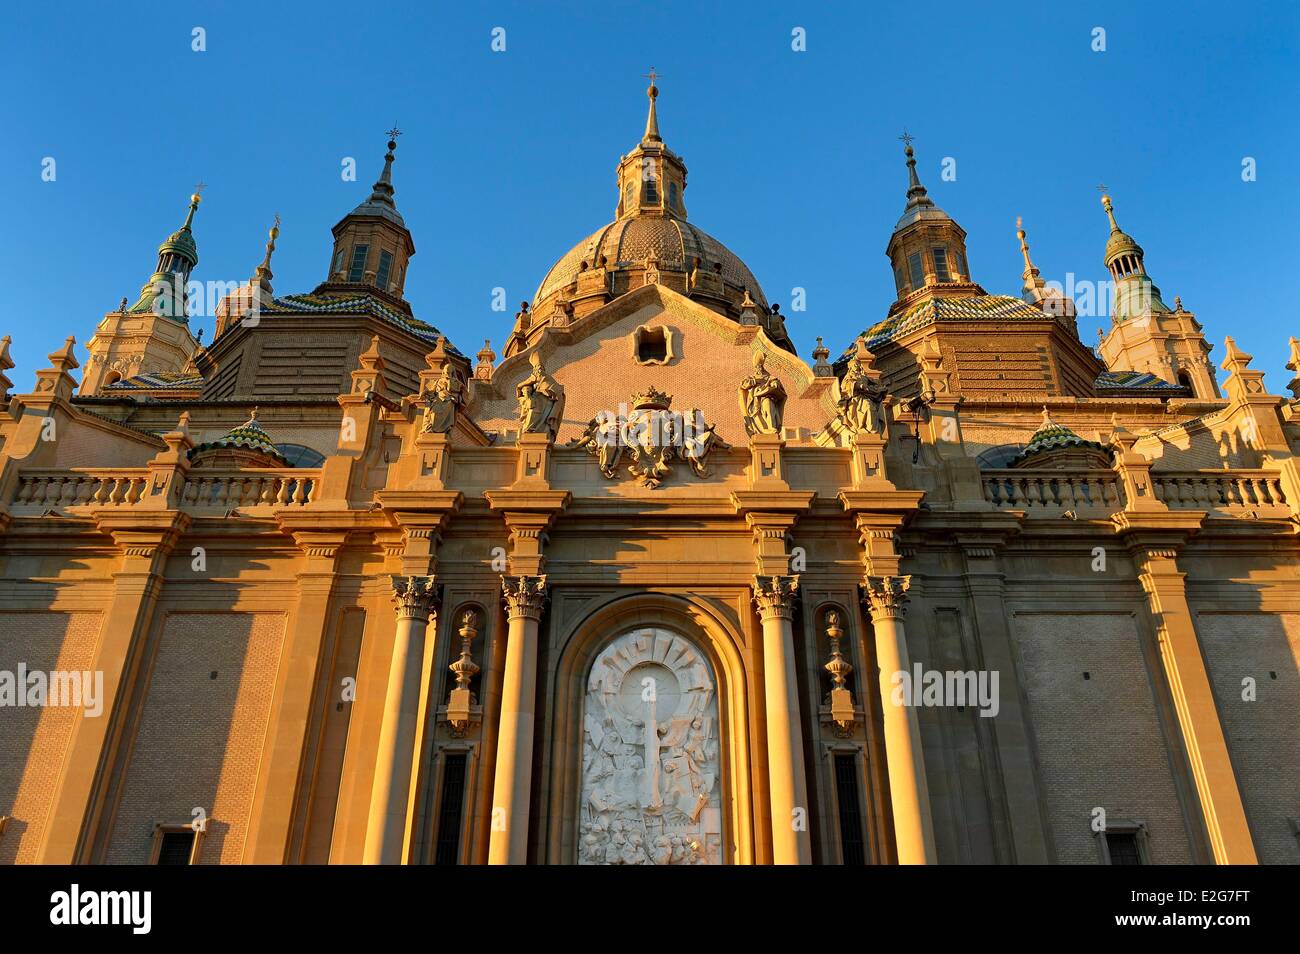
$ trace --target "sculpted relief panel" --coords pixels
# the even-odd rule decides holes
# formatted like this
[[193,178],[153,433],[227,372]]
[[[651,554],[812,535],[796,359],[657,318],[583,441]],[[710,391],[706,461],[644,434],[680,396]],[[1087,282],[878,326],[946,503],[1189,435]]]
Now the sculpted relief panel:
[[691,642],[664,629],[641,629],[617,638],[599,654],[590,673],[584,705],[583,763],[579,850],[579,864],[721,864],[723,859],[720,766],[716,687],[709,663]]

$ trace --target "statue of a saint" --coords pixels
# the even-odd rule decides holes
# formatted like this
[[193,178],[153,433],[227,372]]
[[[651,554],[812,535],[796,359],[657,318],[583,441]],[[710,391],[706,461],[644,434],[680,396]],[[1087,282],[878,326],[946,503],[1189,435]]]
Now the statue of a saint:
[[461,389],[459,380],[452,375],[450,366],[444,366],[442,374],[430,389],[424,393],[421,430],[422,433],[448,433],[454,425],[457,409],[460,402]]
[[535,351],[531,358],[532,372],[515,388],[519,404],[519,418],[522,431],[526,433],[548,433],[552,439],[556,436],[561,422],[564,403],[564,388],[546,373],[539,354]]
[[857,359],[850,361],[841,385],[838,416],[851,435],[863,432],[885,434],[886,423],[885,408],[886,392],[877,375],[869,373]]
[[746,432],[750,435],[760,434],[777,435],[781,433],[786,392],[779,379],[767,372],[763,352],[756,352],[753,361],[754,374],[743,379],[739,396]]

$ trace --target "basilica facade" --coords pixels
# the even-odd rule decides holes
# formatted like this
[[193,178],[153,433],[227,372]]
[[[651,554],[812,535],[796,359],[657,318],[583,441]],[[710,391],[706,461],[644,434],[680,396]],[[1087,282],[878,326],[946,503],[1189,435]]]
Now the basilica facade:
[[1107,196],[1095,228],[1115,294],[1098,347],[1082,343],[1075,304],[1042,280],[1021,229],[1022,295],[989,295],[966,258],[965,231],[928,196],[908,142],[902,217],[880,228],[897,299],[877,305],[855,338],[799,356],[785,316],[739,257],[687,217],[687,165],[661,136],[654,83],[643,137],[617,162],[613,217],[555,261],[499,346],[453,341],[414,314],[402,293],[416,242],[396,204],[394,138],[369,197],[334,226],[320,284],[306,293],[277,292],[271,265],[278,228],[248,282],[223,297],[210,343],[191,333],[184,289],[198,264],[199,194],[136,299],[105,315],[82,348],[70,337],[24,394],[7,378],[9,337],[0,346],[0,855],[4,863],[811,864],[1300,863],[1300,344],[1291,338],[1292,398],[1273,395],[1230,337],[1216,359],[1196,315],[1164,298]]

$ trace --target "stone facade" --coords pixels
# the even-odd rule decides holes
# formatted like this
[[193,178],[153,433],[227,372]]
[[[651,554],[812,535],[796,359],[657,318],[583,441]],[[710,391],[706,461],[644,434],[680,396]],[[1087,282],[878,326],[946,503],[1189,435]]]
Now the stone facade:
[[[1123,292],[1100,356],[1080,342],[1073,305],[1045,289],[1022,234],[1025,296],[989,296],[968,271],[962,229],[928,198],[909,151],[907,205],[888,245],[898,298],[833,361],[823,346],[805,363],[748,269],[719,242],[685,222],[686,165],[661,139],[652,90],[645,138],[619,162],[615,222],[559,259],[495,356],[489,345],[472,362],[401,297],[414,244],[393,198],[394,137],[371,197],[337,224],[323,282],[308,294],[275,296],[270,268],[275,232],[250,283],[223,302],[217,337],[204,347],[180,314],[127,305],[101,323],[78,394],[74,341],[54,353],[30,392],[9,394],[7,338],[0,355],[0,697],[6,673],[77,671],[103,677],[100,707],[17,706],[13,678],[0,717],[0,859],[23,864],[174,860],[175,834],[196,863],[662,864],[1095,863],[1133,855],[1151,863],[1298,863],[1300,810],[1300,401],[1275,397],[1229,338],[1218,384],[1196,319],[1144,293],[1143,250],[1111,220],[1106,260]],[[194,197],[185,227],[164,242],[154,278],[195,266]]]

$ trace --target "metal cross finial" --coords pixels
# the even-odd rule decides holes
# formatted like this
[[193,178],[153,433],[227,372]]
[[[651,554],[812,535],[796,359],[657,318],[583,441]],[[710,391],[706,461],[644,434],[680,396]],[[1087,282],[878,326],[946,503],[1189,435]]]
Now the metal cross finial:
[[1098,184],[1096,187],[1098,191],[1104,194],[1108,193],[1109,189],[1105,184]]
[[402,132],[395,123],[393,127],[385,133],[390,139],[394,139],[402,134]]
[[195,194],[201,194],[206,187],[206,183],[201,181],[196,184],[195,189]]
[[642,74],[651,81],[651,85],[654,85],[657,78],[661,78],[660,74],[658,74],[652,65],[648,74]]
[[899,137],[899,140],[904,142],[908,148],[914,140],[914,138],[907,131],[904,127],[903,134]]

